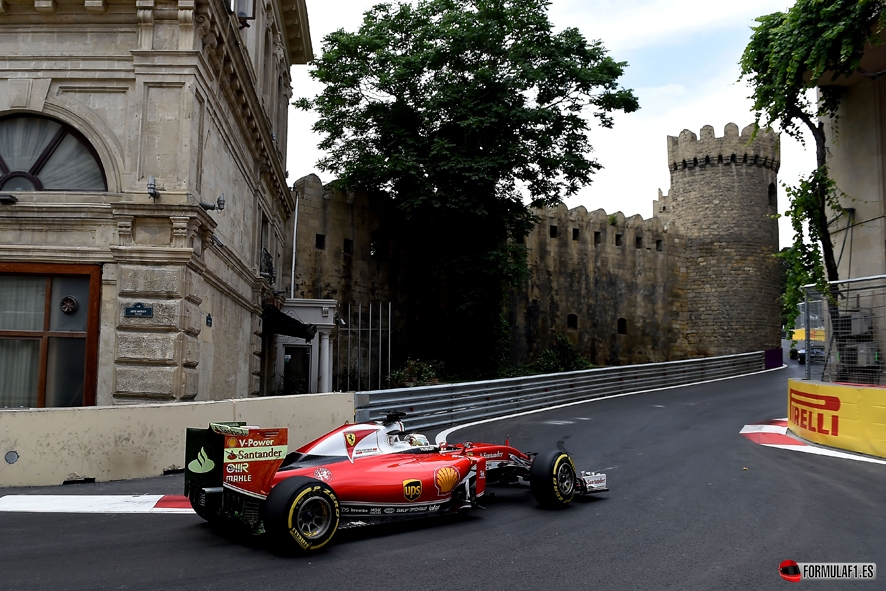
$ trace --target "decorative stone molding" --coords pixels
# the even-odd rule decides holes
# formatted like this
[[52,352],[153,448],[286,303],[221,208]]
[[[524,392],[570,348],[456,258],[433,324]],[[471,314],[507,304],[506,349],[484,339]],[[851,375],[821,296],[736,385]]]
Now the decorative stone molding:
[[45,14],[54,14],[57,10],[58,6],[55,0],[35,0],[34,4],[36,11]]
[[8,10],[8,5],[4,0],[0,0],[0,13],[6,13]]
[[194,24],[195,0],[178,0],[178,18],[180,27],[179,46],[179,50],[194,50]]
[[154,0],[137,0],[136,4],[137,8],[137,15],[139,23],[139,32],[138,44],[140,49],[145,50],[153,49],[154,5]]
[[107,12],[107,3],[103,0],[85,0],[84,6],[88,12],[100,14]]
[[201,231],[202,225],[199,219],[193,218],[188,218],[187,229],[187,242],[186,247],[190,248],[194,250],[194,255],[202,258],[203,248],[202,233]]
[[281,0],[282,15],[290,62],[294,64],[307,64],[313,57],[313,52],[310,37],[307,10],[304,0]]
[[173,229],[172,234],[172,248],[184,248],[188,247],[188,237],[189,217],[171,217],[170,220],[171,220]]
[[130,246],[133,244],[132,229],[133,216],[117,216],[118,246]]

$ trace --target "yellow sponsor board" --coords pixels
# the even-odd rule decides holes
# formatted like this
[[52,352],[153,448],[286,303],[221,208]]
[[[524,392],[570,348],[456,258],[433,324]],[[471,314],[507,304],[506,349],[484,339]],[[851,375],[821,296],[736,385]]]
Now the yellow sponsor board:
[[788,380],[788,420],[790,430],[797,435],[814,443],[886,458],[886,388],[881,388],[834,384],[810,381]]
[[[821,328],[810,329],[810,340],[812,341],[825,342],[826,338],[825,329]],[[801,343],[805,342],[806,336],[806,330],[802,328],[792,330],[792,340]]]

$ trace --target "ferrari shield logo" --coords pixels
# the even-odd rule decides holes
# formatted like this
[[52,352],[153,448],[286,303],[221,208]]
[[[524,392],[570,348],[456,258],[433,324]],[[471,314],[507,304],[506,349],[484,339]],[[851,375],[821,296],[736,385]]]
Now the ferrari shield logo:
[[403,480],[404,497],[409,501],[415,501],[419,499],[422,493],[422,484],[420,480],[417,479]]
[[[355,448],[362,440],[376,432],[376,429],[366,429],[362,430],[343,432],[344,437],[346,453],[349,459],[353,464],[355,452]],[[377,451],[377,443],[373,446],[370,446],[373,451]],[[356,454],[359,455],[361,452],[357,450]]]

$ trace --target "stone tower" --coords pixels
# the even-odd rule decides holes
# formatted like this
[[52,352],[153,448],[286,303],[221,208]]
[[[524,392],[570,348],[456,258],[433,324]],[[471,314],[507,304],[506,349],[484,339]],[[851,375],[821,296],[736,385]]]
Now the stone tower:
[[777,173],[779,166],[779,141],[776,133],[761,130],[752,142],[753,124],[739,133],[737,125],[731,123],[725,126],[724,137],[716,138],[713,126],[702,127],[700,137],[688,130],[667,138],[671,187],[668,195],[660,195],[653,212],[670,231],[682,233],[686,241],[683,269],[686,274],[686,332],[689,349],[698,355],[722,355],[780,347],[780,291],[778,262],[773,256],[778,250],[777,205]]

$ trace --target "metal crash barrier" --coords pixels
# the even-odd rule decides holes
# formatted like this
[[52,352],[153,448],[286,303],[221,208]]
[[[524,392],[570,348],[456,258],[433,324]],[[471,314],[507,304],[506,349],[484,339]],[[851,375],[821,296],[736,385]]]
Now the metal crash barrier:
[[572,372],[464,383],[361,392],[355,392],[356,422],[380,420],[391,410],[407,411],[406,427],[416,430],[461,424],[617,394],[631,393],[725,378],[761,371],[766,367],[763,351],[736,355],[639,365],[610,367]]

